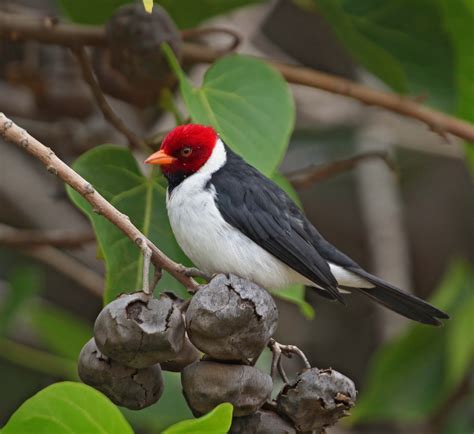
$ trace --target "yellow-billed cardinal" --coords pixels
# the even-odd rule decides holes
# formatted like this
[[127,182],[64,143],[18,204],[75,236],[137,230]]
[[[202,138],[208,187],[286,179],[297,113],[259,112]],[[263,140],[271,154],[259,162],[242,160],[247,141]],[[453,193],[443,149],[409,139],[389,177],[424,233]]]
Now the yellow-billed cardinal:
[[292,284],[300,283],[313,287],[321,296],[343,302],[341,292],[356,291],[372,298],[379,303],[400,314],[422,323],[436,325],[440,324],[439,319],[447,319],[448,315],[420,299],[397,288],[369,273],[323,238],[284,191],[226,146],[212,127],[194,124],[177,126],[165,138],[160,149],[147,159],[145,163],[161,165],[164,176],[168,179],[167,207],[170,223],[177,241],[184,252],[200,269],[208,273],[232,273],[250,280],[267,289],[285,288]]

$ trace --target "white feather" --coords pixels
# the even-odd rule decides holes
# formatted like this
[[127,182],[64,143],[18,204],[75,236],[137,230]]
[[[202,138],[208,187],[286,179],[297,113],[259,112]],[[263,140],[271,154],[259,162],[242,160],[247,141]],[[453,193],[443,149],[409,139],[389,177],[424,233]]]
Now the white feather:
[[[215,203],[216,192],[214,188],[206,189],[206,185],[213,173],[220,169],[226,163],[226,152],[222,141],[218,139],[210,158],[196,173],[187,178],[173,190],[167,198],[167,206],[171,227],[178,242],[184,252],[194,263],[197,267],[208,273],[216,273],[221,272],[232,273],[248,279],[267,289],[281,289],[295,283],[301,283],[311,286],[317,286],[266,251],[238,230],[226,222],[221,215]],[[372,287],[370,283],[337,265],[330,263],[331,271],[340,284],[345,286]]]

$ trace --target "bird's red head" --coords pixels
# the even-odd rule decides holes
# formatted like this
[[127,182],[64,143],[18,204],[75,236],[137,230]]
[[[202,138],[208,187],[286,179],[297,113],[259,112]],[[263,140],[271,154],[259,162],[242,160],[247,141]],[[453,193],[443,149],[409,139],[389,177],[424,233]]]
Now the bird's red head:
[[166,136],[161,145],[160,150],[149,156],[144,163],[161,165],[163,173],[174,173],[178,172],[193,173],[199,170],[207,161],[211,155],[217,141],[218,135],[212,127],[196,124],[189,124],[176,127]]

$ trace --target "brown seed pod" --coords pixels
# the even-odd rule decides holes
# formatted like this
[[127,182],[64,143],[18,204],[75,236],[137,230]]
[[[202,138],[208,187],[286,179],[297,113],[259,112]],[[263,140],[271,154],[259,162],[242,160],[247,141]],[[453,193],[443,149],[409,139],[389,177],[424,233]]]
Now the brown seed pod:
[[198,292],[193,296],[186,313],[186,326],[191,342],[200,350],[217,360],[241,361],[245,363],[259,356],[262,351],[277,328],[278,313],[274,300],[268,292],[254,283],[231,274],[227,276],[223,274],[219,274],[212,279],[209,284],[201,286]]
[[103,354],[125,365],[137,368],[142,368],[173,359],[181,351],[185,336],[184,323],[180,309],[169,296],[162,294],[158,300],[141,292],[130,294],[124,294],[103,308],[96,319],[94,327],[94,336],[98,347]]
[[108,51],[97,51],[95,55],[94,67],[102,88],[111,95],[140,106],[145,106],[156,103],[163,88],[172,86],[177,82],[170,69],[160,47],[163,42],[167,42],[179,60],[181,56],[181,47],[182,41],[180,32],[174,22],[162,6],[155,4],[151,14],[147,13],[141,4],[130,4],[119,7],[106,24],[106,35],[108,43]]
[[182,348],[180,352],[172,359],[160,363],[163,370],[167,371],[176,372],[180,372],[187,366],[196,361],[200,358],[201,354],[197,348],[191,343],[187,337],[185,337],[184,343]]
[[272,391],[272,380],[269,375],[252,366],[223,363],[212,361],[198,361],[188,366],[182,371],[181,378],[184,395],[189,406],[195,415],[200,415],[208,412],[221,403],[228,402],[234,406],[234,416],[238,417],[252,414],[260,408],[270,396]]
[[142,369],[138,369],[125,366],[101,354],[92,338],[86,344],[81,351],[78,364],[78,374],[82,381],[102,392],[116,404],[134,410],[142,409],[151,405],[157,402],[161,396],[164,388],[163,381],[159,364]]
[[232,425],[228,434],[296,434],[296,430],[289,421],[284,419],[276,413],[272,411],[259,409],[256,413],[251,415],[242,417],[237,417],[233,418]]
[[333,425],[341,418],[348,415],[348,410],[354,406],[357,393],[354,384],[350,379],[338,372],[331,369],[320,370],[315,367],[302,372],[289,384],[284,386],[277,399],[278,411],[285,415],[293,421],[297,430],[305,432],[314,430],[318,431]]

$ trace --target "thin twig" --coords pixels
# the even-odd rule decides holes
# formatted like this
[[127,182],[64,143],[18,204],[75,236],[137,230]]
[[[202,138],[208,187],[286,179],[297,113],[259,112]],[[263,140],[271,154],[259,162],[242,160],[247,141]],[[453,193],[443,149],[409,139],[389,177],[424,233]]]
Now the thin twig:
[[142,251],[147,247],[152,250],[151,262],[157,267],[167,271],[187,288],[192,289],[198,287],[197,282],[183,273],[183,266],[168,258],[163,252],[141,233],[139,229],[130,221],[129,217],[122,213],[111,204],[99,193],[95,190],[93,186],[55,155],[53,151],[45,146],[0,112],[0,136],[28,152],[43,163],[49,172],[55,174],[85,198],[92,206],[96,213],[103,216],[120,229],[126,236],[140,247]]
[[199,27],[197,28],[185,29],[181,31],[181,35],[183,40],[190,39],[196,37],[206,36],[210,34],[225,34],[232,37],[232,41],[229,46],[224,49],[216,49],[222,54],[227,54],[235,50],[241,43],[242,39],[239,33],[232,29],[219,27]]
[[[288,82],[321,89],[329,92],[346,96],[358,100],[364,104],[378,106],[405,116],[416,119],[424,123],[432,130],[445,138],[448,133],[474,143],[474,125],[470,123],[427,107],[421,104],[412,98],[398,94],[374,89],[346,79],[305,67],[276,62],[266,59],[261,59],[276,68]],[[102,46],[107,45],[104,28],[100,27],[61,24],[55,23],[45,25],[44,18],[28,17],[0,12],[0,35],[12,38],[34,39],[41,42],[58,44],[73,47],[81,45]],[[223,56],[222,52],[205,45],[192,43],[183,43],[182,48],[183,61],[189,63],[212,63]]]
[[35,259],[47,265],[71,279],[95,296],[101,298],[103,294],[105,284],[103,277],[71,256],[54,247],[48,246],[38,246],[36,247],[25,247],[19,249],[22,253]]
[[297,347],[293,345],[283,345],[277,342],[275,339],[271,338],[268,344],[268,348],[272,351],[272,363],[271,372],[272,378],[275,378],[277,370],[284,383],[289,383],[288,377],[283,367],[282,362],[282,355],[290,359],[293,355],[297,355],[303,362],[306,368],[310,370],[311,366],[305,354]]
[[127,138],[131,146],[136,149],[143,149],[146,145],[134,132],[130,130],[120,118],[113,110],[107,101],[94,74],[89,57],[84,47],[81,47],[72,49],[80,65],[83,77],[88,84],[95,98],[98,105],[106,120]]
[[19,229],[0,223],[0,245],[19,247],[27,247],[45,245],[68,248],[75,248],[80,247],[87,243],[95,241],[95,236],[93,232],[89,231],[76,232],[61,230],[33,230]]
[[374,152],[367,152],[345,159],[339,160],[323,165],[317,166],[313,166],[287,174],[288,179],[296,189],[304,189],[309,187],[316,182],[324,180],[336,175],[350,170],[357,166],[358,163],[370,159],[380,159],[386,163],[391,170],[395,170],[395,165],[393,161],[386,152],[372,151]]

